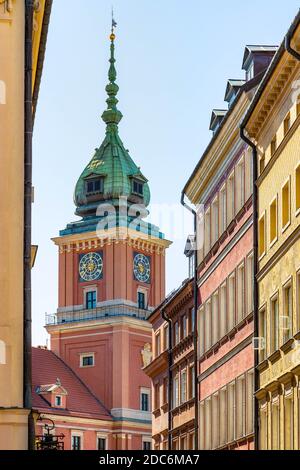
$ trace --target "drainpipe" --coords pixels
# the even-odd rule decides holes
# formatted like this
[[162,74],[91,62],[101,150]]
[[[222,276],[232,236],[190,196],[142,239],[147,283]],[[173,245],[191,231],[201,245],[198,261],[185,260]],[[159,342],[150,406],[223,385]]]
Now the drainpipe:
[[[245,135],[245,128],[243,125],[240,129],[240,136],[243,141],[252,148],[253,154],[253,247],[254,251],[253,255],[254,263],[253,308],[254,310],[254,337],[258,337],[259,333],[258,328],[258,311],[259,307],[257,273],[258,275],[258,190],[256,182],[258,175],[258,161],[257,156],[258,154],[256,145]],[[258,401],[255,397],[254,402],[254,440],[255,450],[259,450],[259,410]],[[258,350],[254,350],[254,385],[255,393],[259,388],[259,372],[257,367],[259,362],[259,354]]]
[[292,37],[290,32],[286,35],[285,40],[285,47],[286,51],[292,55],[296,60],[300,61],[300,54],[295,50],[291,47],[291,43]]
[[172,451],[172,404],[173,400],[172,395],[172,370],[171,370],[173,362],[172,353],[172,322],[169,317],[166,316],[165,308],[162,308],[161,314],[163,319],[167,322],[169,326],[168,331],[168,449]]
[[23,277],[24,289],[23,293],[24,311],[23,340],[24,346],[24,354],[23,377],[24,385],[23,394],[24,408],[30,411],[28,422],[28,449],[33,451],[34,447],[35,437],[34,421],[32,413],[32,375],[31,332],[31,232],[32,176],[32,70],[32,44],[33,22],[33,16],[34,0],[25,0],[25,69],[24,98],[24,200],[24,232]]
[[197,314],[198,308],[198,286],[197,282],[198,270],[197,241],[197,216],[196,211],[192,209],[189,205],[185,203],[185,194],[182,190],[181,199],[181,203],[187,210],[193,214],[194,220],[194,244],[195,248],[194,253],[194,310],[194,339],[193,337],[194,345],[194,381],[195,413],[195,450],[198,450],[199,446],[199,442],[198,431],[199,428],[198,423],[198,361],[198,336],[197,332],[198,324]]

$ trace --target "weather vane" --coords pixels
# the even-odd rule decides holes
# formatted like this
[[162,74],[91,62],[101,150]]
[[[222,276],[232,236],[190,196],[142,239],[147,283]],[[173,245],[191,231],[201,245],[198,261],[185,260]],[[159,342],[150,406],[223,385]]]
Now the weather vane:
[[114,11],[112,6],[112,26],[110,39],[113,41],[114,41],[115,37],[115,28],[117,27],[117,23],[114,18]]

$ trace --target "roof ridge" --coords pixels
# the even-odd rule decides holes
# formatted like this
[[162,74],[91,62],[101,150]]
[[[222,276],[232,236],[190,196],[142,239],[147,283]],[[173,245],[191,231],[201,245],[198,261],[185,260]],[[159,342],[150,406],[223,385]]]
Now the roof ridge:
[[[106,412],[113,418],[113,417],[110,411],[102,402],[89,388],[83,381],[67,363],[61,358],[51,350],[46,351],[52,354],[64,365],[66,369],[68,369],[71,373],[81,384],[87,391],[97,402],[101,407],[103,407]],[[34,348],[37,349],[39,348]]]

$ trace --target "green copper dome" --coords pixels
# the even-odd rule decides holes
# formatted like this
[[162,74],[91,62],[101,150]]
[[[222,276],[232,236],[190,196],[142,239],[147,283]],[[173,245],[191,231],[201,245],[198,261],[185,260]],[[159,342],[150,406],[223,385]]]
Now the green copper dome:
[[76,185],[74,197],[74,201],[76,206],[76,214],[84,218],[96,215],[97,207],[102,203],[107,203],[119,207],[119,197],[127,197],[127,205],[138,204],[142,204],[147,207],[150,201],[150,192],[147,179],[144,177],[139,168],[134,162],[125,148],[118,132],[118,125],[122,118],[122,114],[117,108],[118,101],[117,96],[119,88],[116,82],[117,75],[115,67],[114,46],[115,35],[112,31],[110,50],[111,48],[110,66],[108,75],[109,79],[109,83],[105,89],[108,95],[107,104],[107,108],[101,117],[106,124],[106,136],[100,148],[96,149],[94,156],[81,175]]

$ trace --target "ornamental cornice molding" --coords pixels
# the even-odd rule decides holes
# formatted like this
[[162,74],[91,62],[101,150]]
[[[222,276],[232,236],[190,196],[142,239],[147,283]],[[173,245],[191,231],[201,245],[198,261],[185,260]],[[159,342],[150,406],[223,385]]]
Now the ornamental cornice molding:
[[13,10],[13,1],[11,0],[0,0],[0,5],[3,5],[4,11],[4,13],[11,13]]
[[124,229],[119,229],[117,230],[108,231],[102,236],[98,237],[97,232],[91,232],[84,234],[79,234],[54,238],[52,240],[59,248],[60,253],[75,251],[80,252],[93,249],[102,248],[106,245],[119,244],[127,245],[135,249],[147,252],[153,254],[165,255],[165,249],[171,245],[170,241],[147,235],[140,232],[133,232],[132,230]]
[[239,140],[239,125],[249,105],[250,101],[249,94],[243,92],[230,117],[210,148],[205,156],[187,189],[186,194],[191,202],[197,204],[207,183],[210,179],[216,165],[220,163],[236,144]]

